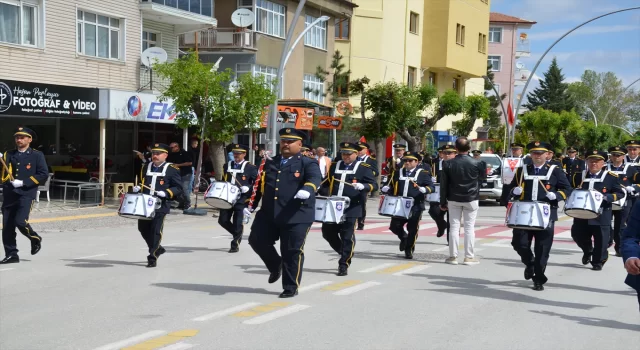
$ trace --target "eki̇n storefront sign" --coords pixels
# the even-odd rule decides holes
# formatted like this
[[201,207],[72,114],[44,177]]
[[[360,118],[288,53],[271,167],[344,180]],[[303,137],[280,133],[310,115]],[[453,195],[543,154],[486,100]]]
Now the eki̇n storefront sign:
[[85,88],[26,82],[4,80],[0,80],[0,116],[21,116],[44,117],[67,117],[98,118],[99,112],[99,90],[94,88]]
[[109,95],[108,100],[109,111],[101,118],[113,120],[132,121],[162,123],[175,123],[177,114],[172,100],[160,101],[157,95],[146,93],[137,93],[129,91],[112,90],[108,90]]

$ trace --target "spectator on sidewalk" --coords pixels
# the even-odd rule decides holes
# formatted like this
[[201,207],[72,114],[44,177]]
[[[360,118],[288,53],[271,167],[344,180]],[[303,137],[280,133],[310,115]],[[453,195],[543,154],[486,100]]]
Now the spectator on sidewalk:
[[183,197],[179,206],[178,209],[186,210],[190,208],[190,194],[188,191],[189,187],[189,183],[191,180],[193,161],[189,152],[180,148],[179,143],[174,142],[170,144],[171,151],[167,159],[168,162],[172,163],[180,169],[181,182],[182,184]]
[[624,265],[628,273],[625,283],[636,290],[638,294],[638,302],[640,307],[640,205],[635,205],[632,213],[628,220],[628,224],[621,237],[622,242],[620,251],[622,253]]
[[329,171],[329,169],[331,165],[331,160],[330,158],[326,156],[326,152],[325,148],[321,147],[317,147],[316,150],[316,157],[318,160],[322,177],[323,180],[327,175]]
[[195,173],[199,164],[200,149],[199,144],[199,140],[195,139],[192,139],[191,142],[189,152],[191,156],[192,160],[192,170],[191,179],[189,183],[189,190],[188,194],[194,193],[193,192],[193,188]]
[[457,154],[454,158],[443,163],[443,168],[441,173],[440,186],[441,195],[440,202],[441,210],[449,210],[450,230],[449,248],[450,256],[445,262],[451,264],[457,265],[460,223],[464,219],[465,253],[464,265],[476,265],[480,262],[475,258],[474,249],[475,234],[474,227],[479,205],[479,193],[481,181],[486,177],[486,170],[483,166],[483,162],[476,160],[469,156],[470,145],[467,137],[459,137],[455,143]]

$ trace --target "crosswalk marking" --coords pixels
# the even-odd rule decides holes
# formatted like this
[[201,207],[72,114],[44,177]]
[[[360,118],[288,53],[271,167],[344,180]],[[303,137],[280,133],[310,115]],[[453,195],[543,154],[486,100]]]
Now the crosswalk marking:
[[323,290],[328,291],[334,291],[339,290],[353,286],[362,283],[362,281],[360,280],[348,280],[346,281],[332,284],[327,286],[323,288]]
[[329,285],[333,283],[332,281],[324,281],[320,282],[309,285],[302,287],[301,286],[298,290],[300,293],[305,292],[323,287]]
[[364,273],[368,273],[376,271],[392,266],[397,265],[394,263],[385,263],[376,266],[359,271],[357,272]]
[[195,318],[194,317],[193,321],[206,321],[214,319],[223,317],[241,311],[260,305],[260,303],[254,302],[249,302],[247,303],[230,308],[209,314]]
[[304,310],[311,307],[308,305],[297,304],[272,312],[243,321],[244,324],[250,324],[252,325],[265,323],[284,316],[297,312]]
[[192,348],[196,346],[195,344],[191,344],[182,342],[174,344],[158,349],[159,350],[184,350]]
[[249,317],[253,317],[258,315],[262,313],[273,311],[291,304],[287,302],[274,302],[272,303],[263,305],[259,305],[248,310],[239,312],[232,314],[232,316],[242,318]]
[[392,274],[392,275],[397,276],[401,276],[409,274],[412,274],[426,269],[430,267],[430,265],[426,265],[422,264],[424,265],[419,265],[400,271]]
[[511,239],[502,239],[489,243],[483,243],[483,246],[496,247],[511,247]]
[[422,264],[414,262],[410,263],[409,263],[397,265],[390,267],[377,271],[377,273],[384,274],[391,274],[404,270],[411,268],[417,265],[422,265]]
[[135,336],[116,342],[99,347],[93,350],[117,350],[129,345],[134,344],[147,339],[151,338],[156,337],[167,332],[163,330],[154,330]]
[[138,344],[123,348],[120,350],[138,350],[157,349],[167,345],[175,343],[183,339],[188,337],[192,337],[199,333],[199,330],[189,329],[188,330],[184,330],[170,333],[164,336],[159,337],[148,340]]
[[368,288],[382,284],[379,282],[374,281],[371,281],[359,284],[358,284],[335,292],[332,294],[340,296],[349,295]]
[[554,235],[554,239],[563,238],[572,240],[571,231],[572,230],[567,230],[563,231]]

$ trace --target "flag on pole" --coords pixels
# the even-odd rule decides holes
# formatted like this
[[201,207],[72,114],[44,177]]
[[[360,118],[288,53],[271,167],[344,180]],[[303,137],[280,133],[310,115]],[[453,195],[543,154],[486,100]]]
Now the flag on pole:
[[507,112],[508,122],[509,126],[513,126],[515,122],[515,118],[512,106],[510,101],[508,105]]

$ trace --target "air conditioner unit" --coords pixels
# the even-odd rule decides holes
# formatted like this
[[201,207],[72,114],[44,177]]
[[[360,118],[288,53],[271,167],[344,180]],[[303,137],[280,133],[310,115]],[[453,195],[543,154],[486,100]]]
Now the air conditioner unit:
[[238,0],[237,3],[237,7],[240,8],[248,8],[252,9],[253,7],[253,0]]

